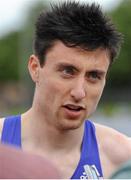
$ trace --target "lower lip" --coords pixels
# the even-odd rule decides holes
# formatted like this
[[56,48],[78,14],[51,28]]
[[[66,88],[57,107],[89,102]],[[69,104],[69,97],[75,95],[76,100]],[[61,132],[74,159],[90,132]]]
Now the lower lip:
[[64,108],[64,110],[66,117],[71,119],[75,119],[79,118],[82,113],[82,109],[81,111],[76,111],[70,110],[66,108]]

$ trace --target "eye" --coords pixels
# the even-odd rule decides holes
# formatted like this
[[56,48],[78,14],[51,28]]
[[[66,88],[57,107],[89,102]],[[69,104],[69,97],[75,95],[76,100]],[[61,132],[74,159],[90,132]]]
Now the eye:
[[58,70],[63,78],[70,78],[74,76],[77,72],[79,70],[75,69],[77,68],[72,65],[63,64],[59,66],[58,69]]
[[100,72],[96,71],[90,71],[92,72],[88,72],[87,75],[87,79],[88,79],[92,82],[97,82],[95,81],[101,80],[102,76],[102,74]]
[[68,75],[74,75],[75,73],[75,71],[73,67],[69,66],[67,68],[66,66],[63,70],[63,74]]
[[98,73],[99,72],[94,72],[96,71],[90,73],[90,77],[91,77],[95,79],[100,79],[100,77]]

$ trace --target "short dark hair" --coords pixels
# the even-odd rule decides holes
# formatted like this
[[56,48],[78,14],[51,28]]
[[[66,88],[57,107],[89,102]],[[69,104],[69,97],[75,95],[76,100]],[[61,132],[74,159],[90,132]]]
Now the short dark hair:
[[62,3],[51,5],[51,9],[46,12],[42,12],[39,16],[36,23],[36,29],[34,45],[34,50],[40,61],[41,67],[44,63],[45,57],[46,52],[52,47],[55,41],[59,40],[63,42],[66,46],[71,47],[78,47],[87,50],[94,50],[98,48],[103,48],[109,51],[110,58],[112,63],[114,59],[117,55],[119,51],[121,45],[122,35],[118,32],[109,18],[109,17],[105,16],[101,9],[99,5],[94,3],[89,5],[90,4],[84,4],[77,2],[68,1]]

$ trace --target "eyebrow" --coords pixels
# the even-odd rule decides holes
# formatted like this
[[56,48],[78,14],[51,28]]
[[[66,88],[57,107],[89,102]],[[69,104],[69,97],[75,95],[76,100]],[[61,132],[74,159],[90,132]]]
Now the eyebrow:
[[[57,69],[62,69],[66,67],[69,67],[73,69],[78,72],[81,70],[78,68],[73,64],[65,62],[61,62],[57,64],[56,65],[56,69],[59,70]],[[107,73],[103,70],[97,69],[90,69],[92,70],[88,70],[86,73],[86,74],[92,72],[96,72],[100,75],[104,75]]]
[[72,64],[63,62],[62,64],[62,62],[57,64],[56,65],[56,69],[62,69],[66,67],[69,67],[75,70],[75,71],[79,71],[79,69],[75,66]]
[[100,74],[106,74],[106,72],[102,70],[96,69],[91,69],[93,70],[89,70],[89,72],[96,72]]

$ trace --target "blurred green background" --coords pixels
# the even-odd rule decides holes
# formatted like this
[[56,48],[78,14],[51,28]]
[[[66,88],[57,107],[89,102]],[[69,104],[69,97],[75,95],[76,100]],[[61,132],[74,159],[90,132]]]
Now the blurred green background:
[[[34,32],[34,26],[37,16],[39,12],[45,9],[49,8],[50,1],[41,1],[37,0],[36,3],[31,4],[27,9],[26,13],[26,17],[24,22],[20,29],[15,31],[12,31],[0,37],[0,116],[12,114],[22,113],[31,106],[32,98],[33,96],[34,86],[29,76],[27,68],[27,64],[30,54],[32,54],[32,47]],[[110,71],[106,87],[99,106],[97,111],[93,118],[100,120],[104,119],[104,123],[107,122],[105,119],[118,119],[120,118],[129,121],[131,114],[131,62],[130,58],[131,56],[131,52],[130,48],[131,44],[131,0],[121,0],[118,6],[109,11],[106,11],[107,14],[111,16],[118,29],[124,36],[124,41],[119,57],[117,58]]]

